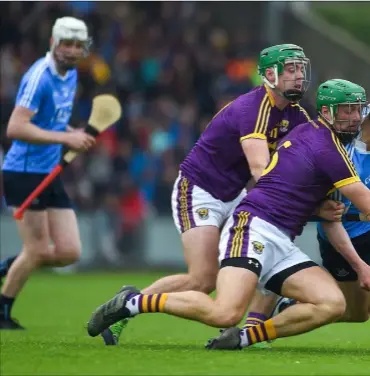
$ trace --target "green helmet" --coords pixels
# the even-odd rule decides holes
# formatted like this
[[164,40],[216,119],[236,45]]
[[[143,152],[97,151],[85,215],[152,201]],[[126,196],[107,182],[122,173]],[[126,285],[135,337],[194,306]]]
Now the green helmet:
[[[289,63],[299,63],[303,64],[304,70],[304,76],[302,82],[302,89],[290,89],[284,90],[280,93],[287,99],[293,102],[299,101],[304,95],[308,88],[310,81],[310,60],[306,57],[302,47],[292,44],[282,44],[269,47],[261,51],[259,58],[258,69],[259,74],[267,85],[273,89],[275,89],[278,84],[279,80],[278,76],[282,75],[284,71],[284,66]],[[273,83],[269,82],[266,77],[266,69],[271,68],[275,70],[275,82]]]
[[[336,113],[337,115],[339,105],[349,105],[347,106],[356,105],[365,106],[367,102],[365,89],[359,85],[343,79],[331,79],[321,84],[318,89],[316,97],[316,105],[318,113],[321,114],[323,105],[328,107],[331,115],[332,120],[325,119],[329,124],[333,126],[335,122],[350,122],[350,119],[344,120],[336,119]],[[356,131],[342,131],[334,128],[335,131],[340,139],[345,143],[349,142],[357,135],[359,127]]]

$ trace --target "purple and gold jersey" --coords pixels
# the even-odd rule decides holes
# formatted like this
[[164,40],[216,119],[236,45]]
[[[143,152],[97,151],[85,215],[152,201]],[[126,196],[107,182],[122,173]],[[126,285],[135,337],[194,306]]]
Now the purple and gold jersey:
[[236,211],[247,211],[270,223],[288,233],[292,239],[296,236],[301,234],[304,226],[322,200],[332,191],[360,180],[346,150],[335,134],[320,118],[307,123],[299,125],[280,141],[276,151],[273,155],[270,164],[265,170],[257,184],[241,202]]
[[266,86],[260,86],[241,96],[227,105],[216,114],[191,151],[180,166],[180,170],[189,181],[203,189],[217,199],[227,202],[236,198],[245,187],[251,176],[249,167],[241,145],[242,141],[249,138],[266,139],[272,152],[275,148],[277,140],[281,138],[294,127],[309,120],[309,116],[305,110],[297,104],[290,104],[283,110],[279,110],[275,105],[274,100]]

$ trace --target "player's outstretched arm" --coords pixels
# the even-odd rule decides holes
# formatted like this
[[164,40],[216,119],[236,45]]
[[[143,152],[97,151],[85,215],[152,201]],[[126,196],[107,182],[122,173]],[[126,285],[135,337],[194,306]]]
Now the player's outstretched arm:
[[33,124],[32,125],[31,119],[35,113],[29,109],[21,106],[16,106],[13,111],[9,120],[7,131],[7,136],[10,138],[36,144],[62,144],[70,148],[78,151],[82,151],[86,150],[94,144],[95,140],[93,137],[82,132],[60,132],[44,130]]
[[258,139],[250,138],[242,141],[242,147],[250,169],[253,179],[255,183],[258,181],[269,162],[270,158],[269,150],[268,145],[266,139]]
[[339,188],[340,192],[351,201],[353,205],[357,207],[359,211],[363,213],[362,216],[366,221],[370,221],[370,190],[361,182],[356,182],[351,184],[343,186],[344,187]]
[[365,263],[359,256],[356,251],[348,234],[341,222],[323,222],[322,227],[326,234],[328,239],[333,246],[348,262],[352,266],[355,271],[359,271],[363,267]]
[[330,242],[333,246],[348,262],[356,272],[358,276],[361,287],[369,291],[370,291],[370,266],[365,263],[359,256],[353,245],[351,240],[347,232],[343,226],[341,222],[324,222],[322,225],[325,232]]

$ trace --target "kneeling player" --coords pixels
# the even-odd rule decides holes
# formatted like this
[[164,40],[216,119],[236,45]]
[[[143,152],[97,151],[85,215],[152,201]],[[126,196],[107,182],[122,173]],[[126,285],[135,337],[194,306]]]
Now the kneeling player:
[[[208,349],[237,349],[259,342],[303,333],[337,320],[344,314],[346,306],[344,296],[331,276],[307,257],[293,242],[294,238],[302,232],[304,226],[317,206],[334,186],[370,218],[370,192],[361,182],[338,136],[338,132],[356,133],[361,121],[360,108],[366,101],[365,91],[362,87],[344,80],[330,80],[319,87],[318,98],[322,99],[318,108],[320,115],[317,119],[296,127],[281,142],[270,163],[255,187],[240,203],[225,227],[221,239],[221,268],[217,280],[217,295],[215,300],[203,293],[193,291],[144,295],[132,286],[125,287],[112,299],[98,308],[93,314],[88,324],[88,333],[94,337],[116,321],[142,313],[161,312],[201,322],[214,327],[227,328],[219,338],[210,341]],[[301,304],[293,305],[270,320],[245,330],[233,327],[240,322],[259,282],[275,293],[299,300]],[[370,267],[364,265],[354,249],[342,224],[338,222],[335,227],[336,235],[347,246],[342,249],[342,254],[357,271],[363,287],[370,289]]]
[[[321,256],[323,261],[323,265],[336,280],[346,299],[346,304],[347,308],[345,314],[337,321],[342,322],[363,322],[369,320],[370,310],[370,294],[360,286],[357,273],[344,257],[337,251],[341,246],[336,237],[330,230],[332,223],[318,223],[318,238]],[[346,149],[363,183],[370,189],[370,106],[364,107],[364,119],[359,136],[351,143],[342,136],[342,143],[347,144]],[[342,222],[350,238],[354,247],[364,263],[370,264],[370,222],[362,222]],[[271,311],[271,306],[275,301],[274,297],[263,297],[252,303],[253,307],[245,326],[255,325],[260,321],[266,321]],[[339,191],[335,191],[331,196],[332,200],[343,201],[348,210],[349,214],[359,214],[358,209],[349,202],[349,200],[342,196]],[[296,303],[296,301],[288,298],[280,297],[277,301],[275,308],[272,310],[271,317],[291,305]],[[327,230],[330,237],[330,242],[326,234]]]

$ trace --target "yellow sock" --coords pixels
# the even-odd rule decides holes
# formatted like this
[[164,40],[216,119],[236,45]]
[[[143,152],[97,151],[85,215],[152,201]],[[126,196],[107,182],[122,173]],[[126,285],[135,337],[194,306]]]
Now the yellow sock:
[[152,294],[148,295],[140,294],[135,298],[138,300],[138,311],[141,313],[146,313],[163,312],[165,304],[168,298],[168,294],[167,293],[164,293],[160,294]]
[[259,342],[265,342],[263,341],[273,340],[277,337],[275,328],[272,319],[270,319],[266,321],[265,322],[258,325],[252,326],[245,329],[246,338],[249,346]]

